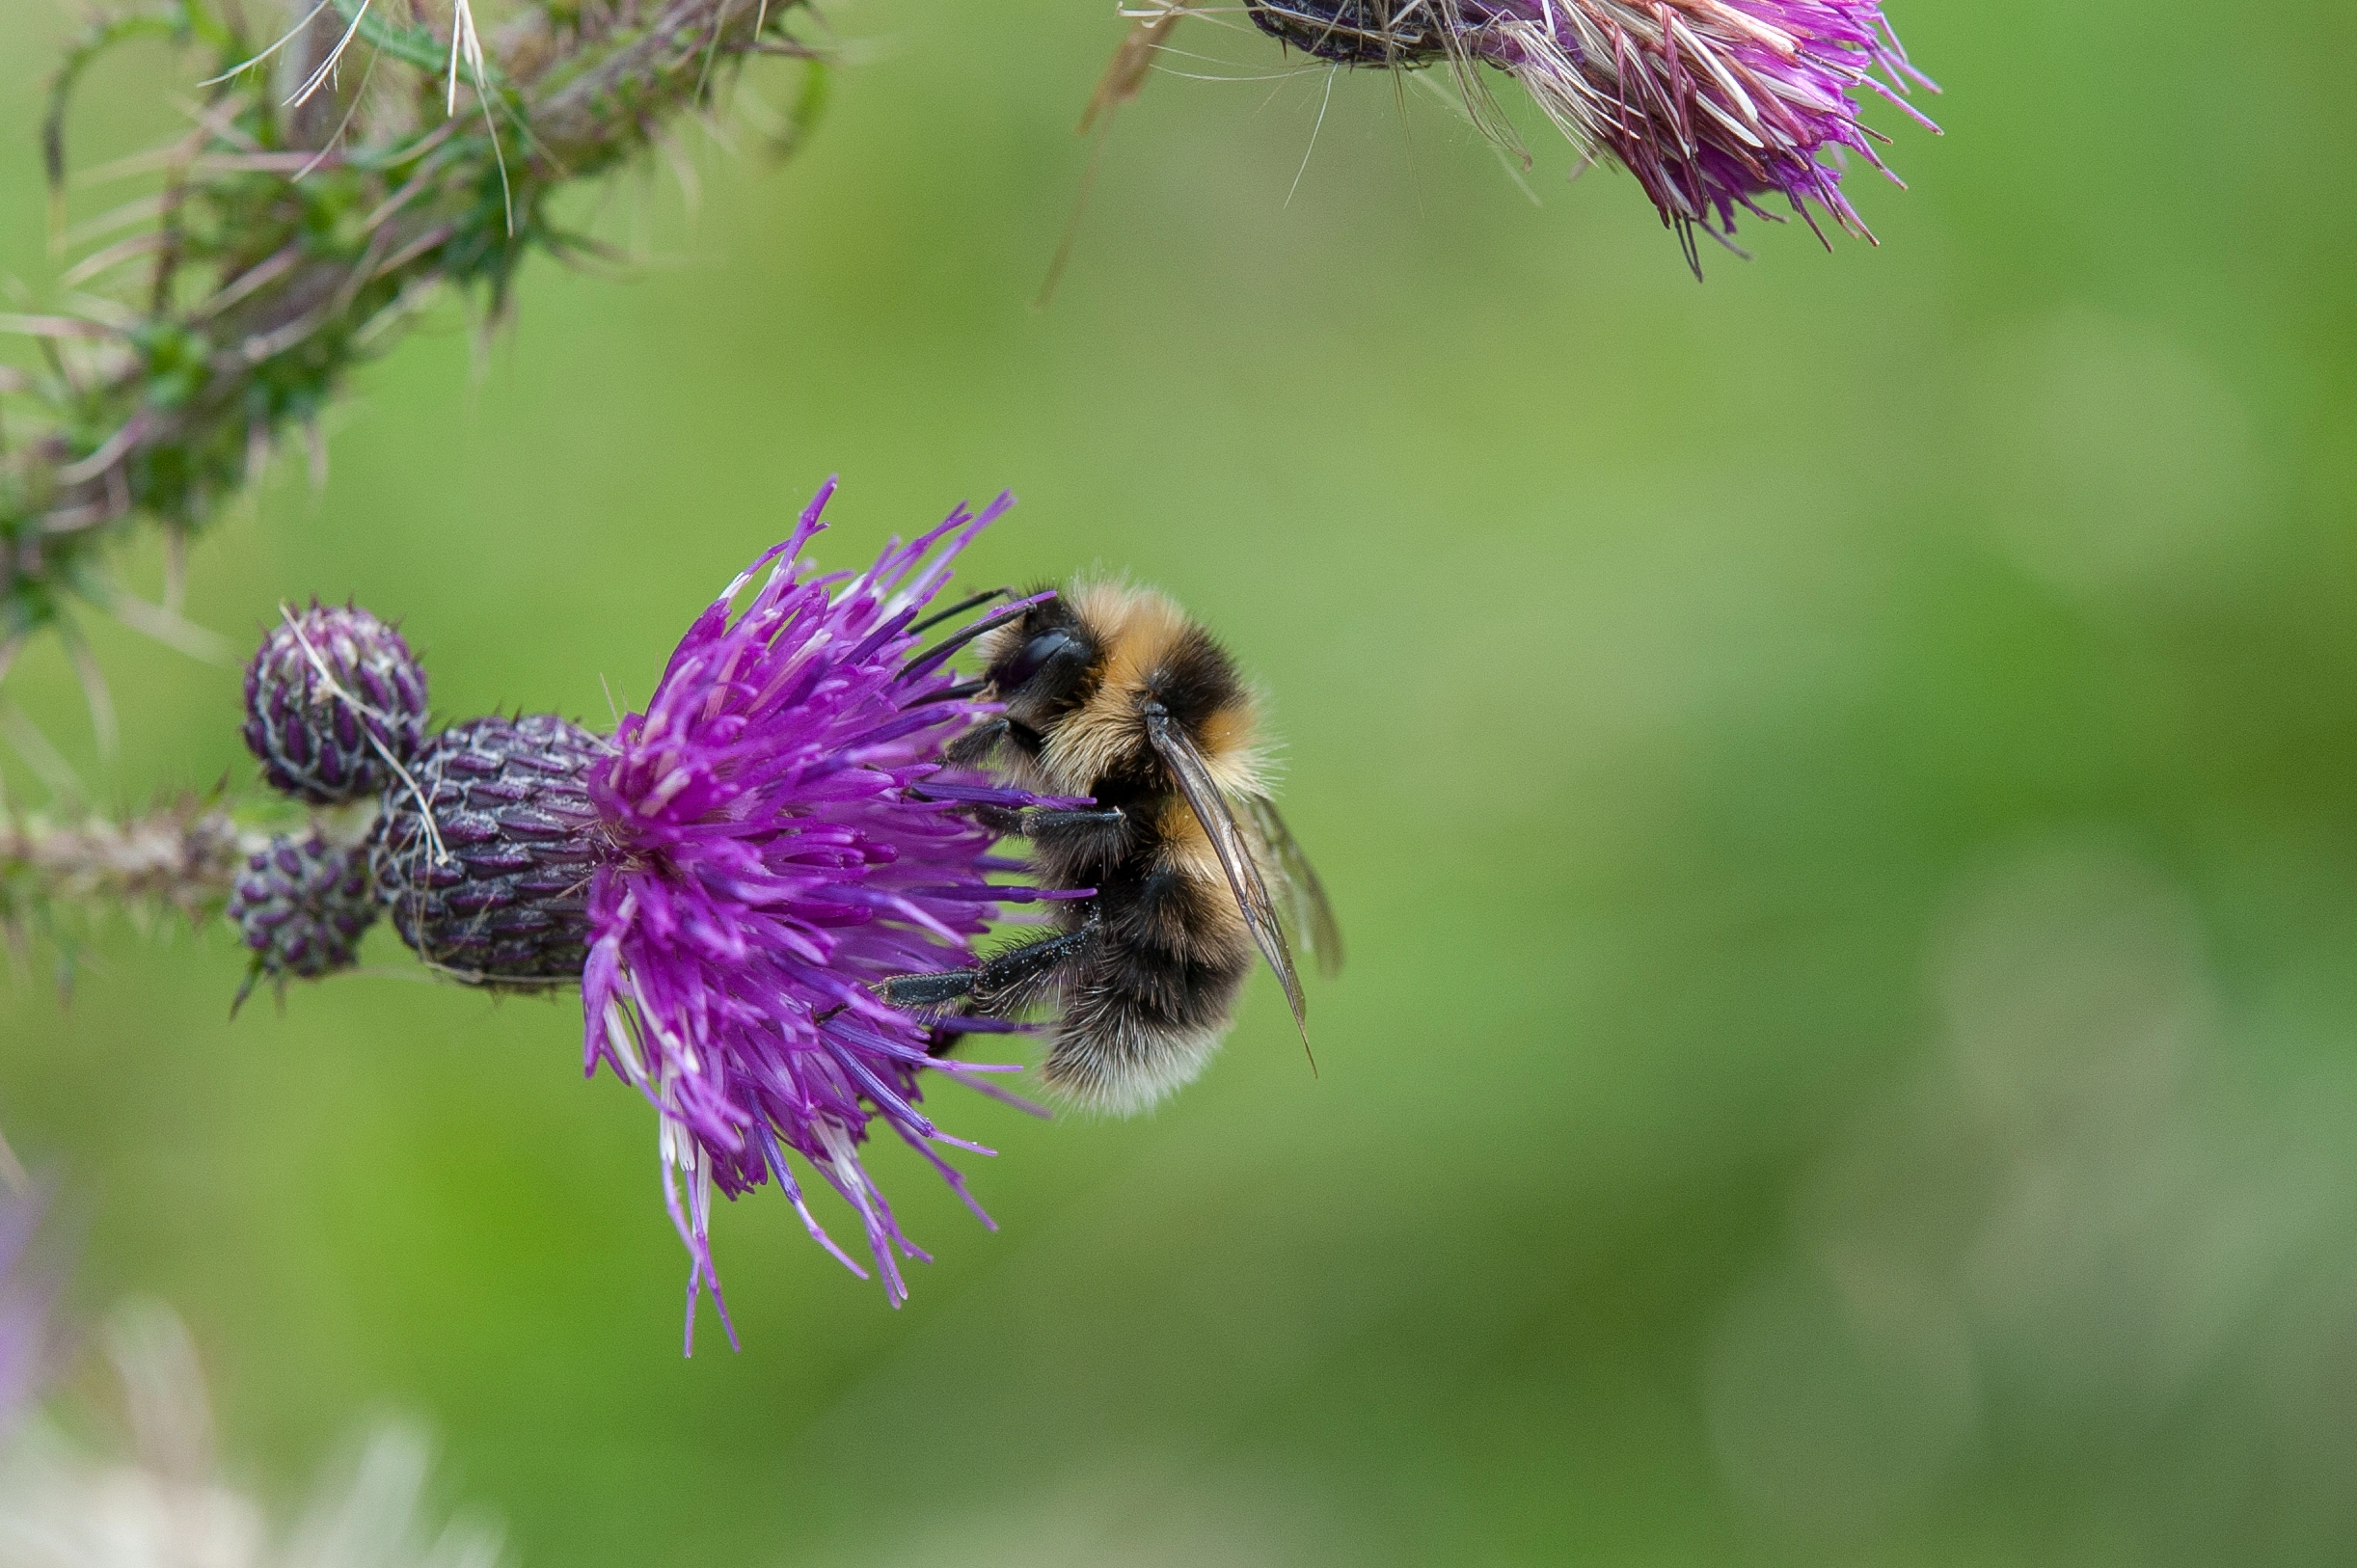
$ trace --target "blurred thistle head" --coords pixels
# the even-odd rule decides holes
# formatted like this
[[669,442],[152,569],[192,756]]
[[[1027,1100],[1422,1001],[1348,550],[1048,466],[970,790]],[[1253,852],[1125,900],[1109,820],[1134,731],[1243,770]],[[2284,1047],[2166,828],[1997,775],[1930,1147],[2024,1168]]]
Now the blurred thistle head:
[[857,1272],[813,1219],[787,1162],[796,1153],[856,1210],[886,1292],[896,1305],[907,1295],[896,1256],[919,1257],[863,1167],[858,1149],[878,1119],[928,1158],[962,1197],[963,1181],[935,1146],[989,1151],[941,1132],[918,1108],[920,1071],[1005,1071],[942,1059],[933,1025],[882,1003],[868,987],[892,975],[967,963],[996,904],[1031,896],[988,880],[995,833],[973,820],[972,804],[1024,805],[1034,798],[943,770],[941,747],[989,710],[945,668],[946,649],[919,656],[920,619],[961,551],[1012,502],[1004,495],[978,515],[962,508],[909,544],[893,543],[866,572],[813,576],[800,552],[821,529],[830,480],[788,539],[751,563],[689,629],[643,711],[626,716],[589,784],[607,848],[589,884],[588,919],[593,940],[582,984],[588,1068],[605,1062],[658,1107],[668,1207],[691,1257],[690,1312],[698,1284],[720,1301],[707,1234],[713,1189],[734,1197],[774,1179],[818,1240]]
[[369,877],[365,853],[357,847],[333,843],[315,830],[301,835],[280,834],[253,853],[234,882],[224,913],[253,956],[249,972],[231,1009],[242,1004],[257,984],[267,979],[283,992],[288,978],[316,979],[355,963],[358,941],[378,915],[377,894]]
[[1874,238],[1841,189],[1841,159],[1853,152],[1889,176],[1874,145],[1887,139],[1858,120],[1858,95],[1886,98],[1935,133],[1937,128],[1904,100],[1911,86],[1937,87],[1911,66],[1879,5],[1871,0],[1248,0],[1247,12],[1260,30],[1335,65],[1415,68],[1446,60],[1454,64],[1477,123],[1500,142],[1514,143],[1469,68],[1489,65],[1516,77],[1550,120],[1591,159],[1611,159],[1634,174],[1698,270],[1696,230],[1731,246],[1738,211],[1779,222],[1757,199],[1779,196],[1823,238],[1811,203],[1858,238]]
[[245,671],[245,741],[273,787],[312,804],[335,804],[375,797],[391,783],[423,740],[427,695],[426,676],[398,632],[358,606],[321,607],[315,600],[307,611],[284,610]]

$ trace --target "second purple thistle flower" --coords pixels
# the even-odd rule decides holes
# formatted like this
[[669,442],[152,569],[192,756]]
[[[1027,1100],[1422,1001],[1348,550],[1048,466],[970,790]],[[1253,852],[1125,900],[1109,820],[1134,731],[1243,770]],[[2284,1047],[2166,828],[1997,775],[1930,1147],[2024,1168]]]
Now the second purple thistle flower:
[[1246,10],[1261,31],[1336,65],[1411,68],[1452,61],[1477,124],[1501,142],[1513,143],[1469,68],[1488,64],[1515,77],[1553,122],[1589,156],[1616,161],[1635,176],[1695,264],[1694,231],[1729,242],[1739,210],[1773,219],[1755,199],[1779,195],[1815,230],[1812,203],[1859,238],[1873,238],[1841,188],[1840,157],[1853,152],[1887,174],[1874,144],[1886,139],[1857,119],[1857,95],[1880,95],[1936,133],[1938,127],[1905,102],[1910,87],[1937,88],[1911,65],[1879,4],[1867,0],[1249,0]]

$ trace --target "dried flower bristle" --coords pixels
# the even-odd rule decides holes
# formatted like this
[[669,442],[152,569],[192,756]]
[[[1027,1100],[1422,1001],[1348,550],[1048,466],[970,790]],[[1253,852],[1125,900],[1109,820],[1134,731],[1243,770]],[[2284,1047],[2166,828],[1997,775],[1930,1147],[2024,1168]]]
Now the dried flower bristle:
[[28,1256],[42,1214],[42,1203],[29,1187],[5,1143],[0,1143],[0,1449],[4,1449],[16,1416],[40,1389],[49,1353],[48,1312],[57,1283]]
[[74,1435],[89,1421],[55,1421],[35,1440],[0,1446],[0,1561],[12,1568],[499,1568],[505,1559],[498,1527],[473,1511],[446,1521],[433,1504],[432,1446],[423,1428],[406,1419],[373,1422],[347,1457],[326,1471],[296,1517],[280,1521],[262,1500],[230,1484],[219,1471],[209,1393],[185,1326],[160,1303],[132,1301],[116,1308],[97,1336],[122,1383],[121,1415],[97,1425],[122,1434],[104,1448],[89,1447]]

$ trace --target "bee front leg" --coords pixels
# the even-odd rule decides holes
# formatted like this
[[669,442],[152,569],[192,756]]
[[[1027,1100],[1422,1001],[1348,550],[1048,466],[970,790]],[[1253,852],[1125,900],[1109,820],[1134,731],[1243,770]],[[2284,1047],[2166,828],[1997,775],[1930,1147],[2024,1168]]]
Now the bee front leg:
[[1089,809],[1064,809],[1034,806],[1019,812],[1020,825],[1016,830],[1035,839],[1045,832],[1121,825],[1125,820],[1124,810],[1119,807]]
[[1044,831],[1069,833],[1091,829],[1119,828],[1124,821],[1121,808],[1072,809],[1039,807],[1012,807],[977,804],[970,809],[975,821],[1003,835],[1039,839]]
[[877,984],[872,989],[888,1005],[907,1008],[939,1007],[962,999],[971,999],[979,1010],[989,1013],[1021,999],[1021,993],[1059,968],[1080,957],[1097,937],[1097,922],[1093,917],[1078,930],[1047,936],[1003,951],[979,965],[953,970],[893,977]]
[[944,759],[955,767],[980,767],[987,765],[1001,743],[1009,738],[1012,727],[1010,721],[1003,716],[984,720],[950,743],[944,749]]

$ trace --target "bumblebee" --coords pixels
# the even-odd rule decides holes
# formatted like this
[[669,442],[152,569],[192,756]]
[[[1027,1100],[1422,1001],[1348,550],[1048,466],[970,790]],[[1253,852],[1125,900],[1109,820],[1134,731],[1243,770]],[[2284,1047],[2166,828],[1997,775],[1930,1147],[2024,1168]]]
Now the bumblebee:
[[[1321,884],[1271,801],[1258,738],[1258,701],[1224,650],[1162,593],[1125,585],[1091,582],[1025,603],[975,628],[985,673],[972,689],[1004,708],[951,744],[951,762],[991,768],[1016,786],[1043,796],[1087,798],[1084,807],[1030,807],[992,824],[1028,838],[1034,878],[1043,889],[1093,894],[1050,903],[1057,930],[962,970],[892,978],[878,987],[887,1003],[1001,1018],[1050,1006],[1043,1077],[1062,1096],[1084,1107],[1126,1116],[1151,1105],[1201,1074],[1228,1030],[1256,949],[1278,974],[1307,1049],[1305,1002],[1287,933],[1288,923],[1329,977],[1341,964],[1340,933]],[[1281,916],[1271,886],[1287,900]]]

